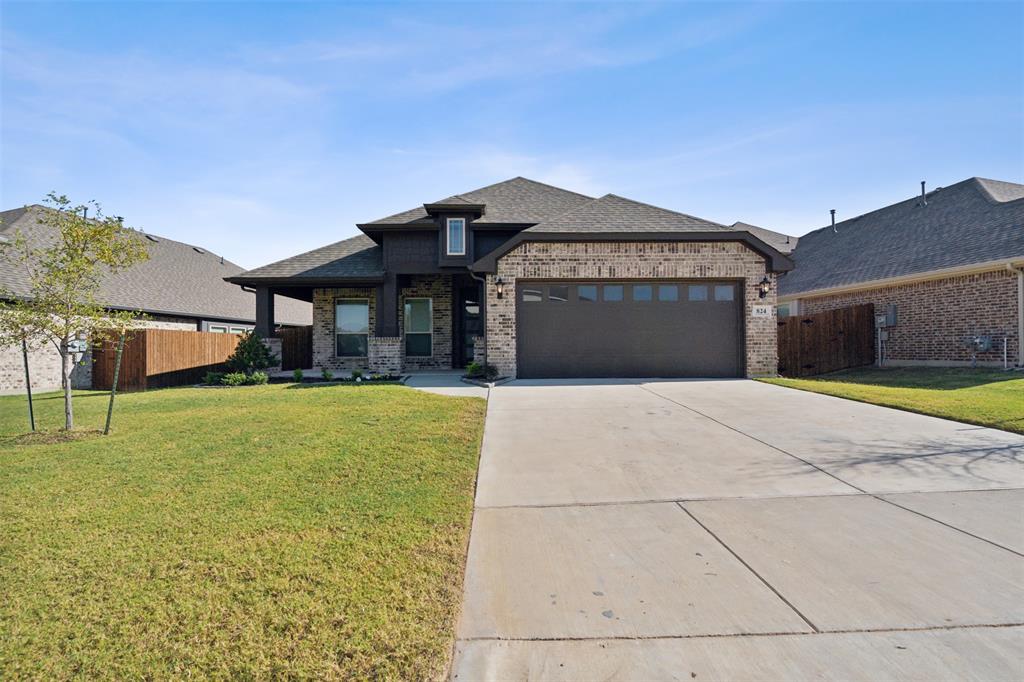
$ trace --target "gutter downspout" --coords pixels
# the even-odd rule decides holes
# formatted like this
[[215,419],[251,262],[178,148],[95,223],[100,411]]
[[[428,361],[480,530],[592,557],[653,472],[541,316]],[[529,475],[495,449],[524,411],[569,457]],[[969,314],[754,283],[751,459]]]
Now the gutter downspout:
[[1024,264],[1007,264],[1008,269],[1016,272],[1017,276],[1017,347],[1017,368],[1024,368]]

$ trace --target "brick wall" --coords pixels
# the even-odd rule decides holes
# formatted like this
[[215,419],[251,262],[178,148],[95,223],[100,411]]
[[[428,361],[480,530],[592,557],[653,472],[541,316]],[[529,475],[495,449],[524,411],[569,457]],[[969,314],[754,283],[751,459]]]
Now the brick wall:
[[886,358],[894,364],[970,364],[972,353],[964,344],[968,338],[978,335],[990,335],[993,339],[993,351],[978,354],[978,362],[1001,366],[1003,357],[1002,338],[1008,337],[1008,354],[1011,365],[1018,356],[1016,274],[1005,270],[986,272],[879,288],[870,290],[800,299],[799,313],[807,314],[864,303],[875,303],[877,313],[884,312],[891,303],[897,306],[898,324],[889,329]]
[[[503,375],[514,376],[516,372],[515,285],[517,279],[634,279],[638,278],[687,279],[731,279],[743,281],[746,312],[745,331],[746,372],[748,376],[774,375],[777,368],[776,318],[751,318],[751,307],[756,304],[770,305],[774,311],[775,297],[774,273],[768,276],[772,281],[771,293],[764,299],[758,298],[758,286],[766,271],[764,258],[739,242],[526,242],[500,258],[496,275],[487,275],[488,359]],[[494,281],[496,276],[503,277],[505,294],[498,300]]]
[[404,301],[409,298],[432,298],[433,333],[431,357],[404,357],[404,370],[447,369],[452,368],[452,324],[453,290],[451,275],[424,275],[411,277],[409,285],[399,290],[399,328],[404,337]]
[[[452,279],[450,275],[423,275],[410,277],[408,285],[400,288],[398,318],[400,334],[397,341],[391,338],[378,338],[373,335],[376,322],[376,291],[371,287],[315,289],[313,297],[313,366],[347,372],[357,369],[383,373],[425,369],[452,368]],[[370,358],[338,358],[335,353],[335,300],[343,298],[367,299],[369,303],[370,330],[369,347]],[[431,298],[433,302],[433,324],[432,357],[404,357],[404,303],[407,298]],[[394,356],[398,352],[397,362]]]
[[369,324],[371,335],[375,327],[376,313],[376,293],[373,287],[347,288],[331,288],[315,289],[313,296],[313,328],[312,333],[313,367],[318,368],[326,368],[336,371],[349,372],[356,369],[369,370],[369,358],[336,357],[335,321],[335,301],[339,299],[366,299],[369,303]]

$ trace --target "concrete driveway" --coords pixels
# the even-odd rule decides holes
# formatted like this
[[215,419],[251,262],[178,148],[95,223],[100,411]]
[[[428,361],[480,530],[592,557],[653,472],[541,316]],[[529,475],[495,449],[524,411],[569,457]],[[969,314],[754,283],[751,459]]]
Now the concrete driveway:
[[491,389],[467,571],[465,597],[452,675],[455,680],[973,679],[1024,680],[1024,436],[744,380],[651,382],[602,380],[570,382],[520,381]]

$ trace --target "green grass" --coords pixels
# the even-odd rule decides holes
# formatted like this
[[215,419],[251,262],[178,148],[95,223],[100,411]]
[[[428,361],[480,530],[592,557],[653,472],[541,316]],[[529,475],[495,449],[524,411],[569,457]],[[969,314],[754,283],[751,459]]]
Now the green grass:
[[[423,679],[441,676],[447,664],[458,610],[485,402],[436,396],[397,386],[267,386],[228,389],[172,389],[120,396],[111,436],[92,435],[70,442],[18,437],[27,427],[23,397],[0,397],[0,679],[217,677],[268,678],[281,677]],[[101,427],[107,396],[81,392],[75,401],[77,425],[84,429]],[[46,395],[37,400],[39,422],[54,430],[62,423],[60,396]]]
[[811,391],[1020,433],[1024,433],[1024,373],[993,370],[950,368],[895,368],[891,369],[856,369],[805,379],[774,378],[762,380],[768,383]]

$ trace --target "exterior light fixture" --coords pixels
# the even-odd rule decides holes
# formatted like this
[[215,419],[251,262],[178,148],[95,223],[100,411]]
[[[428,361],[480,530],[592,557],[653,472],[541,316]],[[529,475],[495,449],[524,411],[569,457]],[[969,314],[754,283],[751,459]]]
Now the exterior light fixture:
[[771,283],[769,279],[765,276],[759,284],[759,298],[763,299],[767,297],[770,291],[770,287]]
[[505,283],[502,277],[500,275],[495,279],[496,293],[498,299],[502,299],[504,291],[504,285]]

